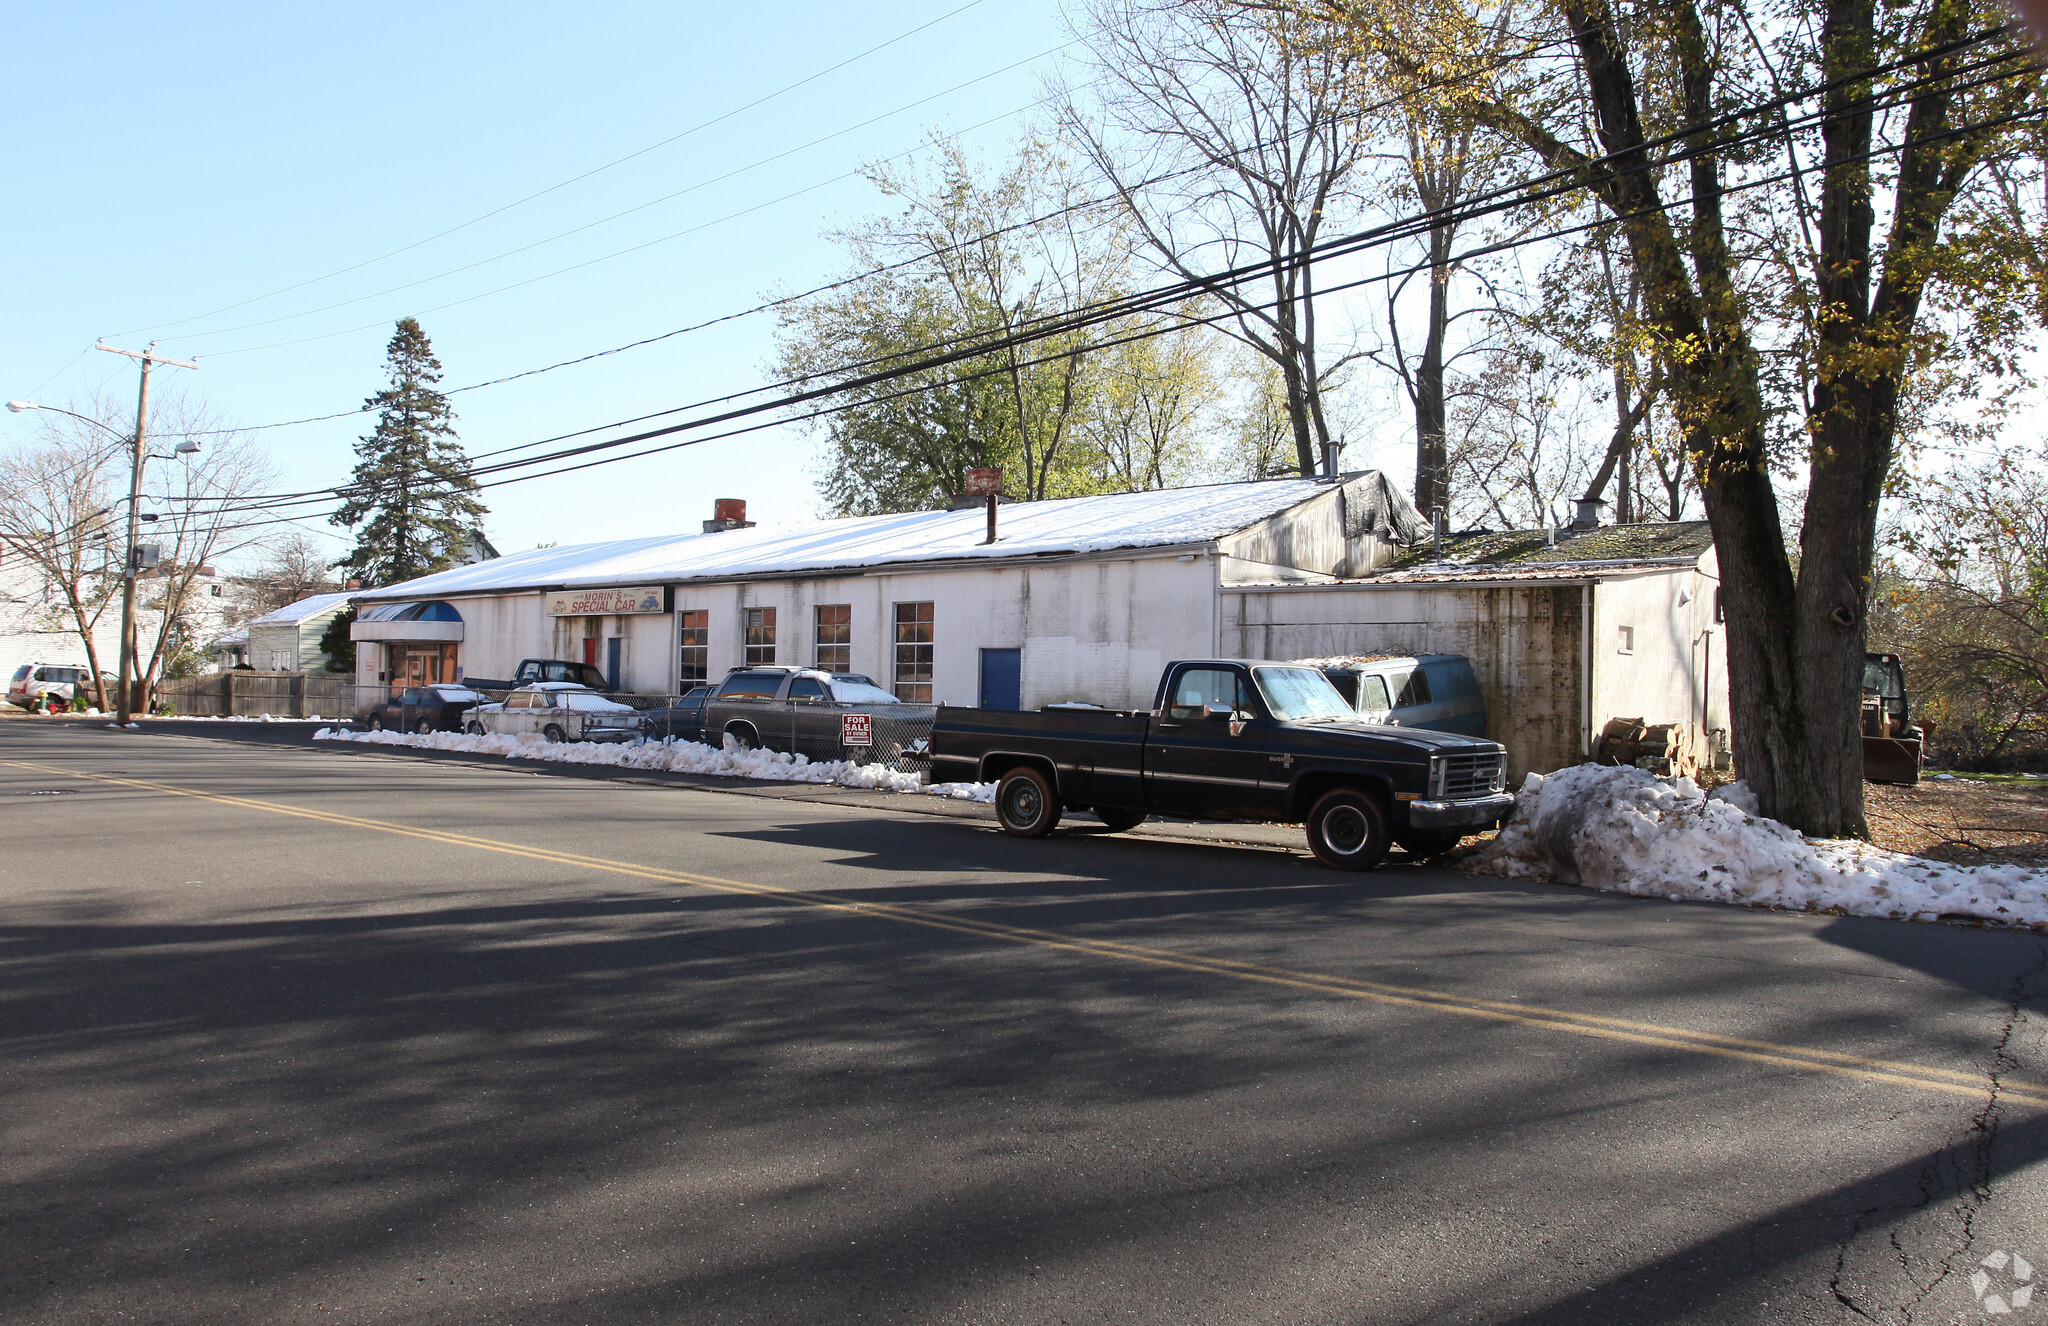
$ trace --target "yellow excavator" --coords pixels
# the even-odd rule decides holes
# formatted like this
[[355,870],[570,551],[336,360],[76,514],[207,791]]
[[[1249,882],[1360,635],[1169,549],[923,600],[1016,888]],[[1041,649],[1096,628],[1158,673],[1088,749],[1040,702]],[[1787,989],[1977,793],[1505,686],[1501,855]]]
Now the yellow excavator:
[[1915,785],[1921,778],[1925,730],[1911,720],[1908,692],[1902,663],[1896,654],[1870,653],[1865,655],[1861,719],[1864,774],[1866,781]]

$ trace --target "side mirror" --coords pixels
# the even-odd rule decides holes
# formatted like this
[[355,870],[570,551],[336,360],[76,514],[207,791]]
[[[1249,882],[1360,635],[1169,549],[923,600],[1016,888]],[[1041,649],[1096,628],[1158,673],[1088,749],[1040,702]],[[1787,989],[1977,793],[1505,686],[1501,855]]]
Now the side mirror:
[[1232,707],[1210,704],[1204,706],[1202,718],[1207,721],[1232,721],[1235,717],[1235,711]]

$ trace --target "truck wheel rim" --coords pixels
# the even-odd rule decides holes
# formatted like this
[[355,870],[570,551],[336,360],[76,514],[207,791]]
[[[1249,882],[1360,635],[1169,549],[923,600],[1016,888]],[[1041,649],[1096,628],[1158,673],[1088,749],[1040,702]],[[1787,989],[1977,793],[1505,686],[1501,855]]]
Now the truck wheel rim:
[[1037,788],[1027,780],[1020,779],[1013,784],[1006,799],[1006,806],[1011,820],[1021,825],[1034,824],[1042,812],[1043,804]]
[[1327,813],[1323,822],[1323,836],[1330,849],[1337,854],[1347,856],[1356,854],[1363,849],[1371,833],[1364,813],[1354,806],[1340,805]]

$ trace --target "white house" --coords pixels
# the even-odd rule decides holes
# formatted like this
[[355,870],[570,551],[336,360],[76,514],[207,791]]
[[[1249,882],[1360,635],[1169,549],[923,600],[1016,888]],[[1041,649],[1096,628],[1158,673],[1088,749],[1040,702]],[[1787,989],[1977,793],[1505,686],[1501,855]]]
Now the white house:
[[[1115,708],[1149,707],[1162,666],[1175,658],[1222,656],[1285,658],[1378,652],[1451,652],[1471,655],[1516,770],[1554,768],[1586,757],[1599,724],[1612,715],[1725,727],[1725,673],[1700,614],[1711,611],[1712,553],[1701,526],[1607,527],[1548,545],[1543,534],[1450,539],[1438,550],[1414,505],[1380,472],[1326,479],[1292,479],[1002,505],[993,544],[983,509],[925,512],[759,528],[714,518],[702,533],[526,551],[357,595],[360,614],[353,627],[361,691],[461,678],[507,678],[523,658],[582,660],[602,668],[614,690],[673,694],[749,662],[797,663],[865,674],[907,699],[1026,708],[1079,699]],[[1593,648],[1626,627],[1634,633],[1626,654]]]
[[[18,536],[0,536],[0,678],[10,677],[20,665],[31,662],[87,667],[88,650],[59,588],[24,549]],[[99,668],[111,674],[119,667],[121,606],[119,580],[113,580],[93,622],[92,635]],[[163,626],[161,579],[147,573],[137,584],[137,630],[146,662]],[[197,632],[205,632],[210,621],[218,624],[210,606],[219,602],[221,583],[210,567],[201,566],[188,589],[183,620],[195,623]]]
[[355,595],[347,591],[312,595],[253,620],[243,629],[240,650],[251,666],[259,670],[283,672],[308,672],[324,670],[329,659],[320,646],[321,638],[335,617],[345,610]]

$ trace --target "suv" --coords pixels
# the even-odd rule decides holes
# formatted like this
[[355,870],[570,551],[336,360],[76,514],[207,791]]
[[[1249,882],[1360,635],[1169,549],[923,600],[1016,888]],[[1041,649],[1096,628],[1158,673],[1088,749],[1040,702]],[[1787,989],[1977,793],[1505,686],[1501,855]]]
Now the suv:
[[1320,668],[1363,720],[1371,722],[1486,737],[1487,733],[1486,705],[1469,660],[1463,655],[1427,654],[1407,656],[1304,660],[1307,665]]
[[729,736],[738,747],[798,753],[812,759],[917,760],[928,750],[929,730],[937,705],[902,701],[862,674],[829,672],[787,665],[751,665],[733,669],[702,704],[702,741],[717,747]]
[[[7,702],[32,711],[41,708],[47,713],[69,709],[74,698],[94,696],[94,690],[91,670],[84,666],[29,663],[18,667],[11,678],[6,695]],[[102,671],[101,676],[118,688],[118,678]]]

